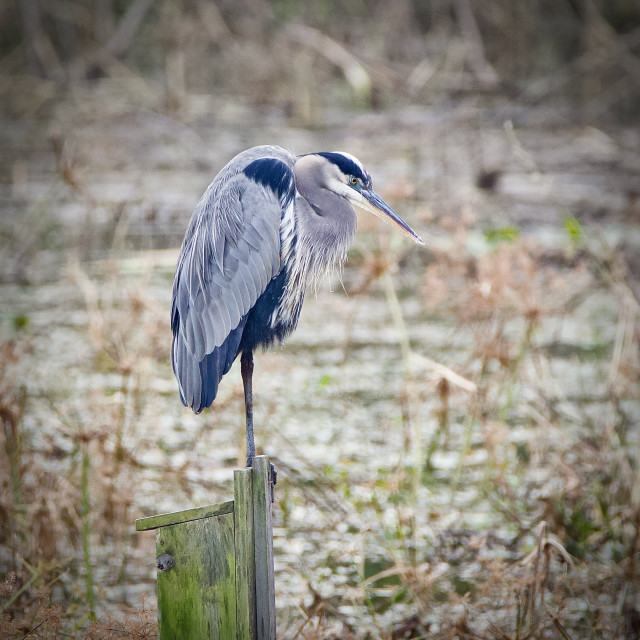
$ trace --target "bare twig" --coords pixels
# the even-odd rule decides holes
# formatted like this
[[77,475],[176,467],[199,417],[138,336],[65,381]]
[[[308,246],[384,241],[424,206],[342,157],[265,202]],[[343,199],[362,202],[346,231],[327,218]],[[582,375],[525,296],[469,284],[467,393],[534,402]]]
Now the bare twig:
[[231,32],[215,2],[208,0],[198,0],[196,4],[196,8],[203,25],[209,34],[212,40],[216,42],[231,35]]
[[406,89],[409,95],[415,97],[433,76],[437,69],[437,65],[432,62],[429,58],[425,58],[416,65],[409,75],[405,83]]
[[147,12],[156,0],[134,0],[127,11],[119,22],[115,31],[105,46],[106,51],[112,55],[117,56],[122,55],[129,47],[137,29]]
[[430,359],[418,353],[412,352],[411,355],[414,365],[420,368],[430,369],[446,380],[450,383],[464,390],[472,393],[477,391],[477,385],[473,382],[457,373],[445,365]]
[[466,42],[468,46],[467,57],[467,61],[475,76],[482,85],[488,88],[493,88],[497,86],[499,82],[499,78],[495,70],[486,58],[481,34],[474,16],[470,0],[454,0],[455,8],[457,17]]
[[370,102],[371,98],[371,79],[369,74],[355,56],[339,43],[317,29],[300,24],[288,24],[285,29],[285,33],[293,40],[312,49],[324,57],[340,69],[357,96]]
[[36,0],[22,0],[20,5],[24,30],[26,35],[26,41],[27,49],[31,64],[36,73],[41,72],[46,77],[51,77],[60,70],[60,63],[54,47],[43,29],[39,5]]

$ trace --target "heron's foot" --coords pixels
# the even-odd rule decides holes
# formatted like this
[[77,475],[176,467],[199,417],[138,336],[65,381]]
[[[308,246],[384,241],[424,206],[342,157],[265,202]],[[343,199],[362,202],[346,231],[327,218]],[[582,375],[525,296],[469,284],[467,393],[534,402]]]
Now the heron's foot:
[[270,463],[270,475],[269,482],[271,497],[271,502],[274,503],[274,488],[277,482],[277,472],[275,467],[273,463]]
[[246,461],[246,468],[251,468],[252,466],[253,460],[253,456],[247,456]]

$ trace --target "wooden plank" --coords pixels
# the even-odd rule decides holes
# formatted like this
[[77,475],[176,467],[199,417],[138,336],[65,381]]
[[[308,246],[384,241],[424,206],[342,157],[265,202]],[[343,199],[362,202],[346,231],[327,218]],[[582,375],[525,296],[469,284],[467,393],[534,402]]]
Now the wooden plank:
[[233,500],[214,505],[208,505],[182,511],[157,515],[138,519],[136,521],[136,530],[141,531],[153,529],[160,527],[173,525],[194,520],[232,513],[234,506]]
[[256,456],[253,460],[252,472],[253,481],[254,526],[256,581],[256,628],[258,640],[275,640],[276,634],[275,599],[271,497],[269,482],[270,470],[270,464],[267,456]]
[[253,491],[252,470],[249,468],[234,470],[234,502],[235,534],[236,606],[237,640],[256,640],[256,607],[254,535]]
[[234,532],[234,516],[231,512],[213,517],[193,520],[159,528],[156,533],[157,554],[170,554],[175,562],[171,570],[158,573],[157,587],[158,597],[158,640],[228,640],[236,637],[236,610]]

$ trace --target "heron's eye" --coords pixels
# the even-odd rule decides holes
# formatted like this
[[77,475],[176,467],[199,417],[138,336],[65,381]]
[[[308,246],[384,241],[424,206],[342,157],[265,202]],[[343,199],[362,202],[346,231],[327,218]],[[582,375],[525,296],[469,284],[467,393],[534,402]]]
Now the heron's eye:
[[351,176],[350,179],[350,184],[353,185],[357,185],[359,181],[358,180],[355,176]]

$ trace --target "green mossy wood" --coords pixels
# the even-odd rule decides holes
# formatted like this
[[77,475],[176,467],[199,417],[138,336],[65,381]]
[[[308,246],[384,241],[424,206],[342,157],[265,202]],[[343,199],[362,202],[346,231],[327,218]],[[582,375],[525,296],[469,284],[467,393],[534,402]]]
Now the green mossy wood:
[[136,520],[137,531],[155,529],[157,555],[168,554],[173,560],[172,568],[158,573],[157,587],[158,599],[158,636],[160,640],[211,640],[275,640],[275,600],[270,489],[270,463],[264,455],[254,458],[253,468],[236,470],[234,474],[234,501]]

